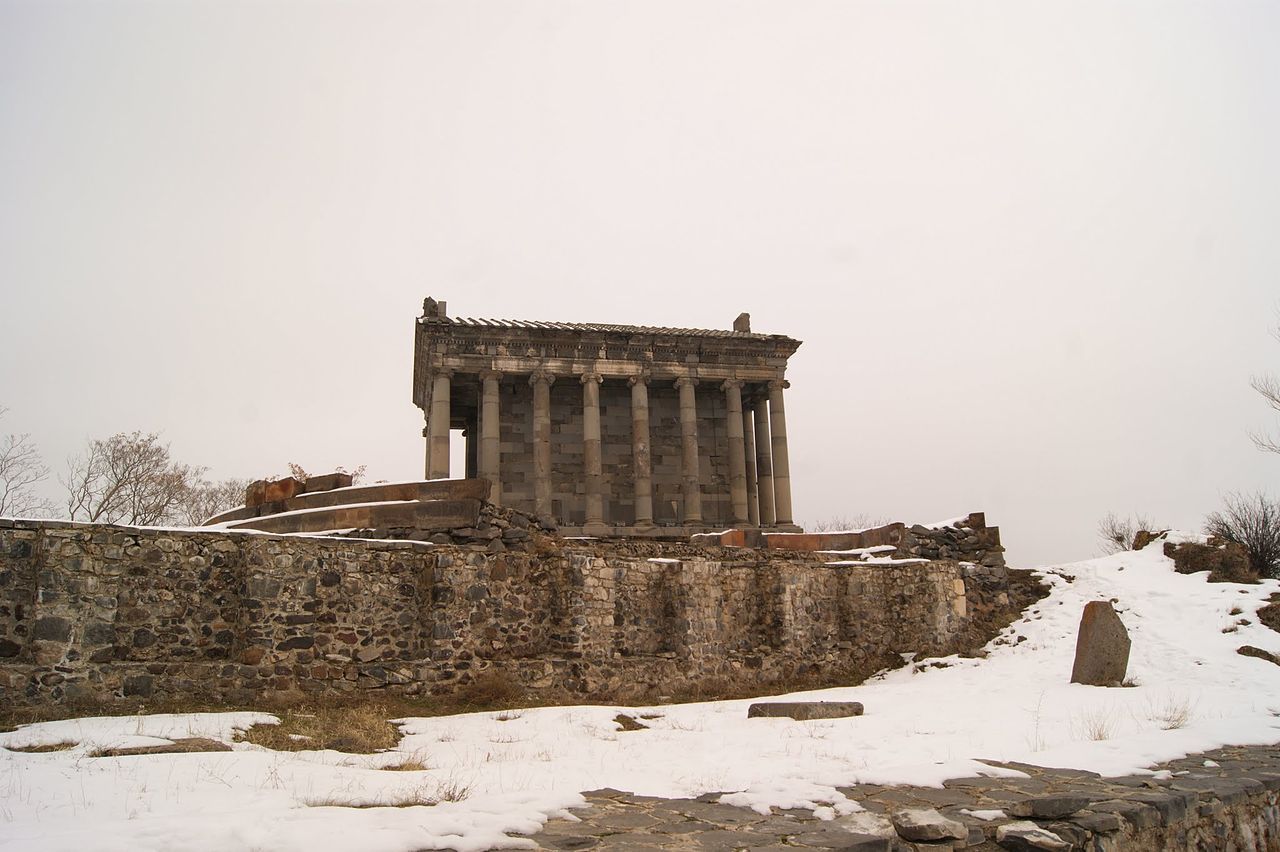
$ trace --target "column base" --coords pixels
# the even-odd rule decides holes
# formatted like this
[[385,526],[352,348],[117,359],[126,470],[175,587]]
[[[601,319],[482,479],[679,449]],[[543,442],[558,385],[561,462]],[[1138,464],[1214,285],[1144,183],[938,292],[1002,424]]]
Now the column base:
[[615,531],[614,527],[607,525],[602,522],[586,522],[581,529],[582,536],[605,537],[609,537],[614,535]]

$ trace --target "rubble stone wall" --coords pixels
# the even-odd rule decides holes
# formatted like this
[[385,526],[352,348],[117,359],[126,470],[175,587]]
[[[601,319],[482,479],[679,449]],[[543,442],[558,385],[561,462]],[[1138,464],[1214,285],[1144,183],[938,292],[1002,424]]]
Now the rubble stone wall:
[[240,702],[268,696],[384,689],[411,694],[449,692],[485,671],[498,670],[530,687],[623,697],[681,688],[714,677],[761,684],[808,673],[839,672],[862,677],[899,660],[900,653],[937,654],[972,648],[976,635],[995,632],[975,623],[975,612],[993,622],[1008,602],[1003,577],[954,562],[827,566],[805,554],[685,546],[664,552],[655,544],[611,547],[583,542],[505,553],[411,541],[376,541],[46,522],[0,520],[0,701],[26,704],[197,696]]

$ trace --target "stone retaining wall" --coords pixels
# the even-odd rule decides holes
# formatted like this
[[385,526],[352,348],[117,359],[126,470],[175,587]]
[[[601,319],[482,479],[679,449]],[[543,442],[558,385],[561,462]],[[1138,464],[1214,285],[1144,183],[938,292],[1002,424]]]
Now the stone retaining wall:
[[783,555],[752,550],[563,542],[556,547],[504,553],[411,541],[374,541],[44,522],[0,520],[0,701],[30,704],[194,696],[227,701],[380,688],[411,694],[449,692],[484,671],[497,670],[530,687],[621,697],[665,693],[718,676],[757,685],[813,673],[843,672],[853,679],[900,662],[899,653],[940,654],[980,646],[1026,602],[1010,599],[1006,573],[948,562],[829,567],[807,554]]

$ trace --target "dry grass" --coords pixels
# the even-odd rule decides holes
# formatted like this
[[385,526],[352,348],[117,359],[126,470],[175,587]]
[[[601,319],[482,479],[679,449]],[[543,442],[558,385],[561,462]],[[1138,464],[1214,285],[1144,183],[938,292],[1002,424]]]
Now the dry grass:
[[320,797],[306,800],[305,804],[310,807],[338,807],[362,809],[388,807],[428,807],[437,805],[443,802],[458,802],[467,799],[471,792],[472,787],[452,779],[448,779],[431,785],[425,784],[408,791],[402,792],[383,799],[370,799],[342,798],[338,796]]
[[1116,732],[1117,724],[1116,714],[1113,708],[1099,708],[1085,711],[1076,723],[1080,734],[1091,741],[1103,741],[1111,739]]
[[238,738],[277,751],[293,751],[328,749],[350,753],[371,753],[392,748],[401,740],[401,731],[387,720],[391,717],[386,706],[380,703],[322,706],[280,712],[280,724],[253,725]]
[[94,748],[87,753],[87,757],[114,757],[165,754],[220,752],[231,751],[231,747],[219,741],[202,737],[176,739],[170,743],[147,746],[109,748]]
[[59,742],[28,746],[6,746],[7,751],[22,753],[47,753],[63,751],[76,747],[78,743],[70,741],[61,741]]
[[387,771],[416,772],[425,771],[429,769],[423,757],[418,753],[414,753],[398,763],[386,765],[379,767],[380,770]]
[[1148,718],[1158,723],[1162,729],[1167,730],[1181,729],[1194,717],[1194,705],[1187,698],[1171,695],[1167,695],[1162,699],[1150,702],[1148,708]]

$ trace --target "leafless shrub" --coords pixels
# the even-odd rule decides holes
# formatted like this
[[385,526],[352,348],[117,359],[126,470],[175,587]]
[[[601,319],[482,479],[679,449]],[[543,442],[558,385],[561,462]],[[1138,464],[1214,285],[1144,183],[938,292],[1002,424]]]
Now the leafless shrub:
[[851,515],[836,515],[823,520],[812,522],[806,522],[803,526],[808,532],[832,532],[864,530],[886,525],[891,522],[882,516],[873,516],[867,513],[858,513]]
[[158,433],[119,433],[106,439],[91,440],[83,455],[69,459],[66,477],[62,481],[67,491],[67,512],[71,519],[95,522],[146,525],[177,521],[179,508],[185,495],[202,476],[204,469],[177,463],[171,459],[168,445],[161,443]]
[[1098,536],[1105,554],[1112,554],[1132,550],[1137,533],[1144,530],[1151,531],[1157,529],[1146,516],[1139,514],[1122,517],[1110,512],[1098,523]]
[[[29,434],[11,434],[0,437],[0,516],[10,517],[17,516],[47,515],[53,511],[53,505],[35,492],[36,487],[48,477],[49,472]],[[4,415],[7,409],[0,407],[0,418]]]
[[1280,577],[1280,503],[1261,492],[1250,494],[1233,493],[1226,496],[1224,511],[1212,513],[1206,517],[1204,529],[1206,533],[1244,545],[1249,554],[1251,566],[1262,577]]

